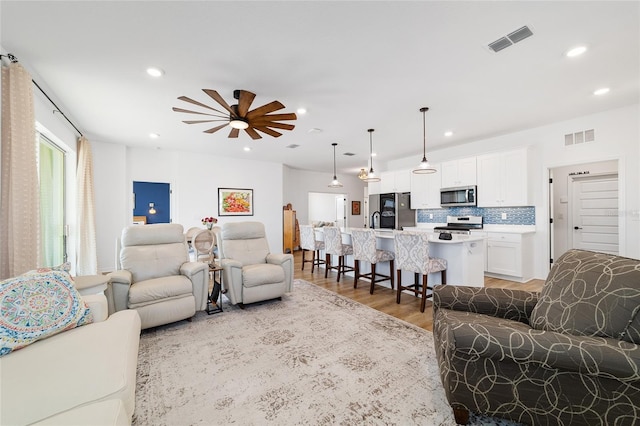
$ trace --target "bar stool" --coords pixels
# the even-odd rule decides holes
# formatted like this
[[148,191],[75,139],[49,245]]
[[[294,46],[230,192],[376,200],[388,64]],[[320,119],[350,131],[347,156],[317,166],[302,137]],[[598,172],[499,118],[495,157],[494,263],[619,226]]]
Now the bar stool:
[[[425,290],[434,288],[427,286],[428,276],[429,273],[441,272],[442,284],[446,284],[446,276],[447,260],[439,258],[433,258],[429,256],[429,243],[428,238],[429,234],[425,232],[418,232],[412,233],[405,231],[394,231],[394,247],[397,264],[397,282],[398,286],[396,303],[400,304],[401,296],[403,290],[413,290],[417,298],[418,290],[421,289],[421,304],[420,311],[424,313],[427,297],[432,297],[432,294],[427,295]],[[402,286],[401,270],[414,272],[414,285]],[[422,284],[418,283],[418,274],[422,274]]]
[[[316,240],[314,227],[310,225],[300,225],[300,246],[302,249],[302,270],[304,270],[305,263],[312,262],[312,268],[311,272],[313,273],[316,265],[325,264],[325,261],[320,259],[320,250],[325,250],[325,245],[323,241]],[[312,251],[312,260],[305,259],[305,255],[307,251]]]
[[[374,293],[374,283],[383,281],[390,280],[392,289],[394,289],[394,261],[395,257],[393,252],[382,250],[376,248],[376,235],[374,229],[352,229],[351,232],[354,257],[354,269],[355,273],[354,284],[354,288],[357,288],[359,278],[366,278],[370,279],[370,294]],[[387,275],[381,274],[376,272],[376,264],[380,262],[385,262],[389,262],[390,273]],[[360,274],[360,260],[371,263],[371,273]]]
[[[336,269],[338,274],[337,279],[338,283],[340,280],[340,276],[346,272],[355,270],[353,269],[355,268],[345,265],[344,261],[345,255],[353,255],[353,246],[342,243],[342,235],[340,229],[337,227],[330,227],[328,226],[323,228],[324,234],[325,254],[326,252],[325,262],[326,266],[325,271],[325,278],[327,278],[329,269]],[[331,255],[335,255],[338,256],[338,266],[331,266]]]

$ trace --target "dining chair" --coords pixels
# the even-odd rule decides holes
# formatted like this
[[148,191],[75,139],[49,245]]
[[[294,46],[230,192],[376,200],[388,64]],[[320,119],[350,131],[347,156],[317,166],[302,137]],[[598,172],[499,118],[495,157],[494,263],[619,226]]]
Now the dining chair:
[[205,263],[209,263],[213,262],[214,258],[213,254],[213,250],[215,246],[215,237],[214,233],[210,230],[206,229],[202,229],[194,235],[192,241],[192,245],[194,249],[195,253],[195,261],[204,261]]
[[[316,240],[315,231],[312,225],[299,225],[300,233],[300,246],[302,250],[302,270],[304,270],[305,264],[311,262],[312,266],[311,272],[313,273],[316,265],[325,264],[324,260],[320,259],[320,250],[325,250],[325,245],[323,241]],[[308,260],[305,255],[307,251],[312,251],[312,259]]]
[[[359,278],[367,278],[371,281],[370,288],[370,294],[373,294],[375,283],[390,280],[391,288],[394,289],[394,262],[395,256],[393,252],[376,248],[376,235],[374,229],[352,229],[351,232],[354,261],[354,288],[357,288]],[[389,276],[376,272],[376,265],[381,262],[389,262]],[[361,273],[360,265],[360,261],[370,262],[371,268],[371,272],[367,273]]]
[[[427,295],[427,289],[432,290],[434,289],[428,286],[428,274],[439,272],[441,273],[441,283],[446,285],[446,274],[447,262],[445,259],[429,257],[429,234],[425,232],[394,231],[394,248],[397,265],[397,294],[396,301],[399,305],[401,298],[402,290],[412,290],[417,298],[420,290],[421,298],[420,312],[424,312],[427,298],[432,297],[432,293]],[[414,273],[414,284],[406,286],[402,285],[401,270],[409,271]],[[422,276],[420,284],[418,281],[418,275]]]
[[[344,244],[342,240],[342,234],[340,228],[329,226],[323,226],[325,250],[325,278],[327,278],[330,269],[335,269],[337,272],[337,282],[340,282],[340,276],[349,271],[353,271],[355,268],[345,265],[345,256],[354,254],[352,245]],[[334,255],[338,257],[338,266],[332,266],[331,261],[331,256]]]

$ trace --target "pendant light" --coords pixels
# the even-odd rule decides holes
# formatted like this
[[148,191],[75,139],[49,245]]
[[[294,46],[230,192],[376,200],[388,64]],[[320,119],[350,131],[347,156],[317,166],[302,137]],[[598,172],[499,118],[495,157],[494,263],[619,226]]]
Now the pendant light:
[[419,109],[423,116],[423,158],[421,162],[417,168],[411,171],[416,174],[429,174],[436,173],[437,170],[430,165],[426,157],[426,112],[430,109],[427,107],[423,107]]
[[332,182],[327,186],[333,188],[339,188],[344,186],[337,180],[336,171],[336,149],[337,143],[333,142],[335,143],[332,143],[333,149],[333,178]]
[[364,180],[366,177],[367,179],[367,172],[365,168],[361,168],[360,171],[357,176],[359,179]]
[[374,131],[374,129],[368,129],[367,131],[369,132],[370,138],[370,167],[369,171],[363,181],[370,183],[371,182],[379,182],[381,179],[375,175],[375,173],[373,167],[373,161],[372,138],[372,134]]

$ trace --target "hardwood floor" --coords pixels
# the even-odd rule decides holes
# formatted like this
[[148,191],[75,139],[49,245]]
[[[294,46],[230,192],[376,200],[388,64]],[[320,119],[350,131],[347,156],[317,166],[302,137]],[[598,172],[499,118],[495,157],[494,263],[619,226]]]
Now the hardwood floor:
[[[357,290],[353,288],[353,277],[341,278],[340,283],[336,283],[336,273],[331,271],[325,280],[324,275],[324,269],[316,267],[315,272],[311,274],[311,265],[306,263],[304,272],[301,270],[302,264],[302,250],[294,251],[295,264],[294,269],[294,278],[304,279],[318,286],[334,292],[348,298],[432,332],[433,318],[432,302],[428,298],[424,314],[420,312],[420,299],[408,294],[403,294],[400,305],[396,303],[396,291],[388,288],[376,285],[373,295],[369,294],[370,283],[365,280],[359,281]],[[485,278],[485,287],[510,288],[531,291],[539,291],[545,281],[539,280],[533,280],[526,283],[521,283],[493,278]]]

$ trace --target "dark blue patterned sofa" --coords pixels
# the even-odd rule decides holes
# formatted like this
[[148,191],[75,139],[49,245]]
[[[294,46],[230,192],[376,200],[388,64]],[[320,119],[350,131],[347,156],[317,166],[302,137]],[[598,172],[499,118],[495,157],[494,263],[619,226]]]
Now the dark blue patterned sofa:
[[530,425],[627,425],[640,424],[640,260],[579,250],[571,250],[561,256],[553,267],[540,293],[504,289],[440,286],[434,290],[434,338],[442,383],[458,424],[467,424],[470,411],[505,418]]

